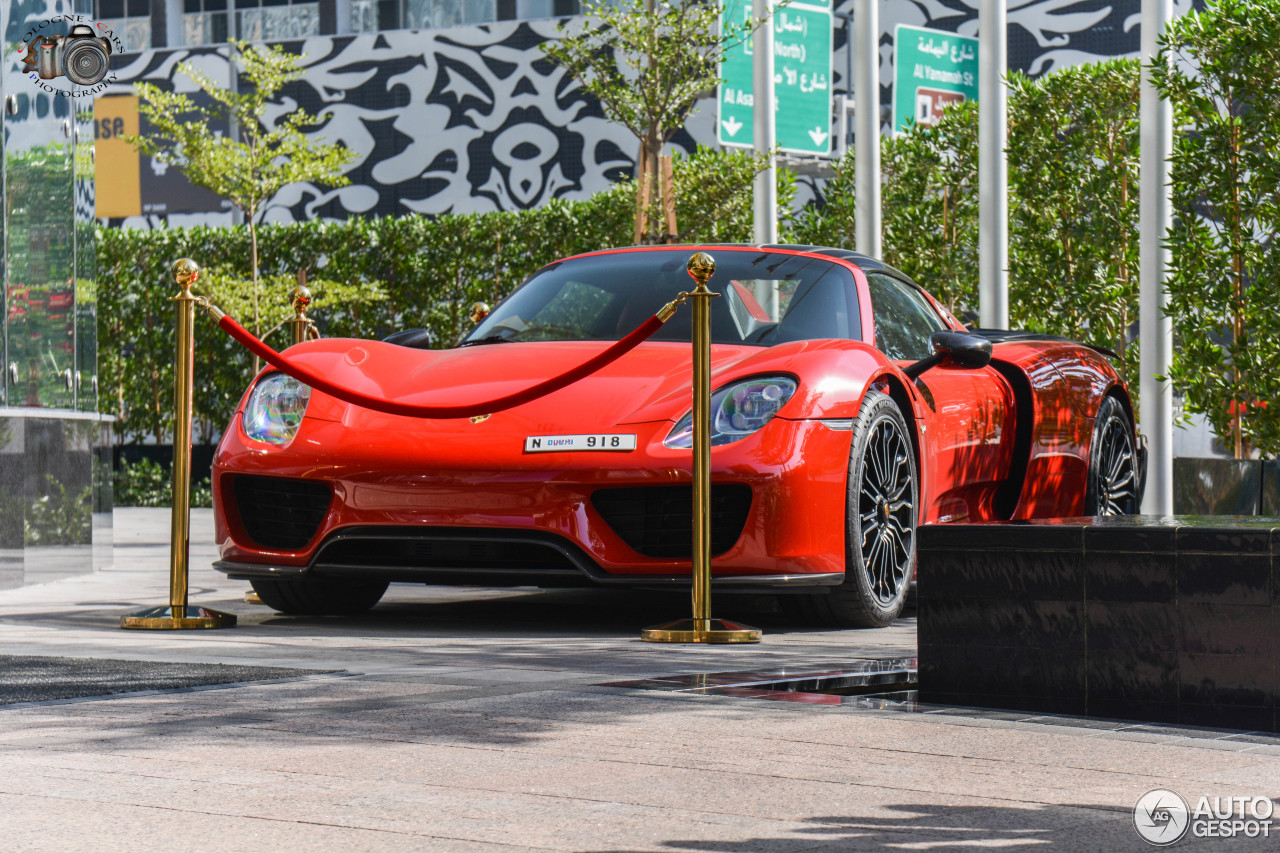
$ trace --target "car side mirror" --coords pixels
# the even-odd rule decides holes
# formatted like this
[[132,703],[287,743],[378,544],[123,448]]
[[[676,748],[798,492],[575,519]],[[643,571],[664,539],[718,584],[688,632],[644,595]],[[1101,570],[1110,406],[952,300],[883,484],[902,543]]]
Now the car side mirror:
[[945,355],[957,366],[967,368],[981,368],[989,364],[992,356],[992,344],[987,338],[969,333],[950,331],[940,331],[931,335],[930,342],[935,353]]
[[928,369],[948,361],[959,367],[973,369],[984,367],[990,363],[992,354],[992,346],[989,340],[981,336],[955,331],[938,331],[929,336],[933,354],[906,367],[903,371],[908,377],[914,379]]
[[406,347],[422,349],[431,349],[434,345],[434,339],[430,330],[424,329],[412,329],[396,332],[383,339],[384,342]]

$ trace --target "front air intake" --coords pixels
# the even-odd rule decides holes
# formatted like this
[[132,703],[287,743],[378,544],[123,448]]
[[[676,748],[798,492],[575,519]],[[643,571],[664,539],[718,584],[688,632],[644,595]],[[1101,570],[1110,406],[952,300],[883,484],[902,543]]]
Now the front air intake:
[[324,518],[332,499],[332,489],[327,483],[310,480],[249,475],[235,475],[232,486],[242,528],[255,543],[264,548],[294,551],[302,548],[312,540]]
[[[654,486],[600,489],[594,492],[591,499],[594,508],[625,543],[640,554],[651,557],[692,559],[692,486]],[[740,484],[713,484],[711,488],[711,553],[716,556],[728,551],[741,536],[751,506],[752,494],[750,486]]]

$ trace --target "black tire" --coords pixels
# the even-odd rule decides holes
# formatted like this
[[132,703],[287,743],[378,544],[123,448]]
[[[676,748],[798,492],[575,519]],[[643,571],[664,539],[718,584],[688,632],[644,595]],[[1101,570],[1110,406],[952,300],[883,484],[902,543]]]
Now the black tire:
[[366,611],[378,603],[388,587],[387,581],[361,580],[326,580],[304,579],[274,580],[256,579],[251,581],[252,587],[264,603],[279,612],[292,615],[348,615]]
[[826,593],[807,597],[810,610],[823,622],[846,628],[886,627],[892,624],[904,608],[915,567],[919,495],[919,482],[911,436],[902,412],[889,396],[877,391],[868,391],[855,422],[846,491],[846,570],[844,582]]
[[1090,449],[1088,478],[1085,502],[1085,516],[1109,516],[1137,514],[1140,502],[1138,460],[1135,447],[1133,426],[1122,404],[1115,397],[1109,396],[1102,401],[1096,418]]

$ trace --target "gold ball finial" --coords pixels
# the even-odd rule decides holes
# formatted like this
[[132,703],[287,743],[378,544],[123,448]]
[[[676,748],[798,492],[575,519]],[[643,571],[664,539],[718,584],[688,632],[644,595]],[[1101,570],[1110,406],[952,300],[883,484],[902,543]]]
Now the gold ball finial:
[[687,263],[687,271],[696,283],[699,289],[705,288],[706,284],[715,273],[716,263],[714,259],[710,254],[703,252],[697,252],[690,257]]
[[297,285],[289,292],[289,299],[292,307],[297,315],[304,315],[312,301],[312,293],[306,285]]
[[199,277],[200,269],[198,265],[194,260],[187,258],[181,258],[174,262],[171,268],[171,272],[174,282],[185,290],[193,286]]
[[490,314],[491,308],[486,302],[474,302],[470,309],[470,318],[473,324],[478,324]]

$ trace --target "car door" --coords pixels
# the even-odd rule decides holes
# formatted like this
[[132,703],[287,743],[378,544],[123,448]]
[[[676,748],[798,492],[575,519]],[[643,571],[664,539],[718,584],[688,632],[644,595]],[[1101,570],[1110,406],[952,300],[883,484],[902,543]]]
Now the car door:
[[[1006,381],[991,367],[972,369],[945,364],[931,369],[915,379],[915,386],[926,405],[920,422],[924,479],[923,522],[976,521],[995,519],[994,497],[1009,468],[1013,442],[1013,394]],[[924,294],[911,284],[883,272],[867,272],[877,347],[901,367],[932,354],[929,339],[932,333],[949,328]]]

